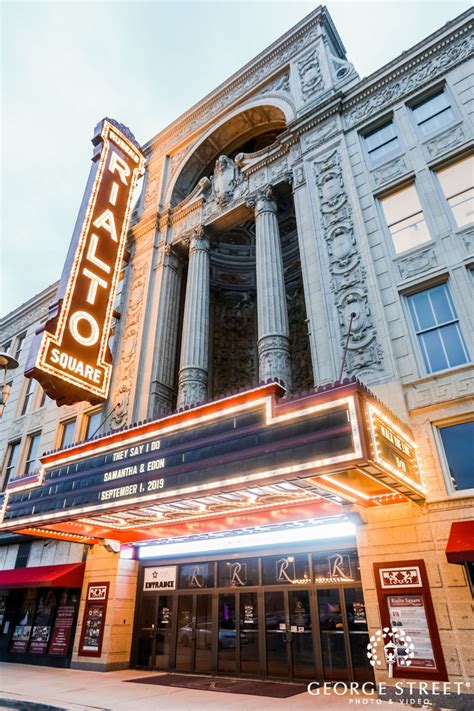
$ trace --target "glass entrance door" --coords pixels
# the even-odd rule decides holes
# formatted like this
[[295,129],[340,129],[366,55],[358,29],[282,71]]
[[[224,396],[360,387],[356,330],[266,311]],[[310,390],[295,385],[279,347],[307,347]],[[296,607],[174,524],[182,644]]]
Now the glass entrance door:
[[168,669],[170,661],[170,653],[172,634],[172,618],[174,598],[171,594],[165,595],[148,594],[143,596],[141,609],[137,653],[137,667],[149,669]]
[[308,590],[292,590],[288,592],[288,600],[291,642],[290,641],[291,663],[294,678],[299,679],[310,679],[314,678],[314,664],[312,619],[310,607],[310,596]]
[[212,620],[212,594],[183,594],[178,597],[175,670],[183,672],[207,672],[212,671],[213,629]]
[[171,636],[173,605],[174,600],[173,595],[167,595],[159,595],[158,600],[158,609],[156,629],[155,658],[155,669],[168,670],[170,662]]
[[265,593],[265,624],[267,675],[273,677],[304,679],[313,679],[315,673],[314,662],[312,622],[309,590],[277,590]]

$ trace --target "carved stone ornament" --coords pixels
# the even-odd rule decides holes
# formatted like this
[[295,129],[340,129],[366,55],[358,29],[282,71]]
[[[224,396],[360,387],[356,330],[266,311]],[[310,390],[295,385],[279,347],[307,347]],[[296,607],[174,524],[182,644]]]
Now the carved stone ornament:
[[462,126],[457,126],[442,133],[425,144],[431,157],[435,157],[439,154],[443,153],[453,147],[459,145],[465,141],[466,139]]
[[144,210],[146,210],[154,204],[158,205],[157,193],[159,188],[160,174],[156,165],[151,169],[149,168],[146,180],[146,184],[145,188],[146,190],[144,202]]
[[278,373],[279,377],[283,382],[287,390],[291,390],[291,368],[290,357],[289,338],[279,335],[266,336],[259,339],[258,344],[259,366],[259,376],[260,380],[264,381],[275,377],[275,373]]
[[427,271],[437,266],[438,262],[434,248],[430,247],[417,252],[398,261],[398,265],[400,276],[404,279],[412,277],[416,275]]
[[122,427],[126,423],[132,385],[132,376],[137,355],[140,330],[141,315],[143,306],[146,276],[146,264],[143,264],[134,276],[125,312],[126,320],[123,332],[120,339],[120,351],[116,362],[120,364],[119,376],[112,393],[111,402],[115,409],[111,418],[111,426],[115,429]]
[[270,93],[290,93],[289,76],[289,72],[288,72],[277,77],[266,85],[257,95],[264,95]]
[[407,167],[405,159],[402,157],[398,157],[372,172],[373,179],[376,186],[378,187],[394,179],[407,172]]
[[343,81],[346,81],[350,76],[355,78],[358,76],[352,63],[348,61],[335,56],[331,52],[329,54],[333,67],[336,78],[336,83],[338,84]]
[[303,59],[298,61],[297,65],[301,91],[304,101],[312,99],[317,94],[324,90],[324,84],[323,77],[321,72],[317,50],[315,49]]
[[337,133],[339,128],[338,122],[336,118],[326,120],[311,131],[302,135],[302,143],[305,150],[309,148],[317,147],[326,141],[331,136]]
[[469,36],[451,44],[435,56],[431,56],[418,64],[413,71],[394,76],[392,80],[377,91],[368,99],[359,103],[346,114],[347,127],[352,127],[360,121],[364,121],[373,114],[379,112],[387,105],[393,103],[423,84],[440,74],[445,74],[449,67],[471,56],[474,40],[473,36]]
[[361,256],[357,243],[349,198],[345,189],[340,155],[337,148],[314,162],[314,170],[320,205],[320,215],[321,231],[327,247],[332,289],[338,314],[342,347],[345,342],[352,313],[355,313],[348,346],[347,373],[368,374],[382,369],[383,352],[378,340],[374,317],[369,306],[369,292],[365,268],[361,262]]
[[204,216],[207,217],[231,204],[233,202],[244,197],[248,192],[248,179],[233,160],[224,155],[217,158],[213,176],[209,179],[204,177],[200,182],[206,203],[203,212]]
[[[26,313],[19,319],[15,319],[7,326],[0,331],[0,342],[3,343],[14,336],[26,330],[31,325],[46,319],[49,309],[48,304],[42,304],[42,305]],[[53,294],[50,301],[50,305],[55,303],[55,294]]]
[[194,405],[207,401],[207,383],[208,377],[206,371],[195,367],[187,367],[181,369],[179,376],[179,392],[177,404],[178,408],[188,405]]
[[299,186],[304,184],[305,182],[305,174],[303,166],[299,166],[294,169],[294,182],[295,186]]
[[462,239],[464,243],[466,249],[468,253],[472,253],[474,250],[474,228],[469,228],[463,231],[462,235]]
[[175,394],[175,390],[158,381],[153,381],[152,385],[153,405],[153,417],[155,419],[166,416],[172,412],[174,403]]
[[224,395],[243,384],[256,385],[258,369],[256,346],[256,297],[248,292],[241,292],[222,290],[214,295],[213,344],[213,392],[214,396]]

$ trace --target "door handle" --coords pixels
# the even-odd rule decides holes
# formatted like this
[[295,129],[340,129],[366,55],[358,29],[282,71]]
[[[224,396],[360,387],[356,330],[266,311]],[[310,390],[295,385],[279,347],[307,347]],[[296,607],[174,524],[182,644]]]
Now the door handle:
[[287,630],[283,633],[283,641],[288,644],[292,642],[293,634],[291,631]]

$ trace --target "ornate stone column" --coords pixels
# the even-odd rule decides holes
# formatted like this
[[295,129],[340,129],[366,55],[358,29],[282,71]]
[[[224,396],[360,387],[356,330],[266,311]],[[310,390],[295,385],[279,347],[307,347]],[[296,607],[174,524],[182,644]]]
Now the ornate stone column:
[[194,405],[207,399],[208,383],[209,335],[210,292],[209,241],[205,236],[202,226],[197,228],[190,241],[188,273],[186,291],[183,326],[179,378],[178,407]]
[[158,262],[156,268],[161,277],[157,321],[157,327],[153,357],[154,363],[154,370],[151,388],[151,399],[149,415],[155,418],[169,414],[172,410],[176,394],[175,389],[175,371],[180,303],[182,271],[182,260],[176,251],[170,244],[163,244],[160,248]]
[[259,191],[255,200],[256,242],[256,264],[259,377],[261,381],[273,378],[281,379],[288,391],[291,387],[291,370],[289,352],[289,331],[287,307],[276,200],[271,186],[267,186]]

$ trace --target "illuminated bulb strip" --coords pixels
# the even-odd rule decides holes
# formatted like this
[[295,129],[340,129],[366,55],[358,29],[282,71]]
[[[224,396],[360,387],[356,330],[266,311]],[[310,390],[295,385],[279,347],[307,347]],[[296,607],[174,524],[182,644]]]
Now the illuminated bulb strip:
[[[212,412],[166,426],[166,420],[175,419],[177,415],[172,415],[162,419],[154,430],[147,433],[145,437],[141,432],[134,437],[127,436],[130,432],[143,429],[143,425],[138,425],[124,433],[122,442],[98,446],[88,450],[87,458],[134,444],[188,428],[261,406],[265,408],[266,421],[264,425],[269,426],[274,424],[307,416],[319,412],[334,409],[340,405],[347,405],[356,458],[362,456],[362,449],[357,420],[356,410],[353,396],[338,399],[314,405],[281,415],[273,416],[273,395],[267,395],[260,398]],[[84,453],[72,454],[62,457],[57,460],[46,463],[45,468],[50,469],[65,464],[84,459]],[[193,409],[198,413],[203,409],[209,407],[209,403]],[[247,394],[262,391],[262,387],[245,392]],[[227,400],[234,400],[236,395],[222,399],[223,404]]]
[[[147,521],[124,522],[122,525],[109,522],[102,521],[100,516],[96,518],[84,518],[78,519],[83,523],[91,525],[100,526],[122,530],[134,530],[138,528],[144,528],[158,526],[174,525],[174,524],[198,521],[209,520],[226,516],[244,513],[251,513],[263,510],[276,510],[280,508],[286,508],[295,504],[307,504],[321,501],[321,497],[318,495],[305,498],[301,498],[276,504],[263,504],[255,506],[242,507],[214,513],[202,514],[198,512],[194,515],[189,515],[185,517],[169,519],[163,518]],[[121,512],[125,514],[128,512]],[[337,505],[337,502],[333,502]]]
[[49,536],[53,538],[63,538],[69,540],[78,540],[83,541],[87,543],[93,543],[97,542],[97,538],[83,535],[82,534],[68,533],[36,527],[27,527],[20,530],[24,533],[29,532],[33,535],[39,534],[45,537]]
[[367,500],[374,498],[373,496],[364,493],[345,484],[338,480],[336,481],[332,479],[331,475],[322,475],[317,479],[323,479],[330,482],[335,486],[351,493],[352,493],[361,498]]
[[385,460],[381,454],[379,446],[378,436],[375,429],[374,417],[377,417],[385,422],[390,428],[394,429],[397,433],[414,451],[415,460],[422,479],[422,470],[417,453],[418,448],[416,443],[408,437],[406,433],[380,410],[369,402],[368,406],[369,418],[369,424],[375,451],[375,459],[381,466],[407,485],[423,494],[427,494],[427,490],[425,486],[415,481]]
[[8,506],[8,502],[10,497],[10,494],[7,490],[4,494],[3,498],[3,502],[2,506],[0,510],[0,523],[2,523]]
[[138,547],[138,558],[142,560],[180,555],[189,555],[191,551],[193,555],[209,552],[225,551],[272,545],[314,541],[334,538],[355,537],[356,530],[354,524],[348,521],[343,521],[339,523],[323,524],[305,527],[298,529],[285,529],[277,531],[266,531],[257,533],[238,535],[231,535],[214,540],[199,540],[162,544]]
[[321,488],[331,494],[335,495],[339,498],[343,497],[342,498],[353,503],[358,503],[360,498],[355,498],[333,487],[328,485],[320,480],[320,478],[315,478],[306,480],[310,483]]

